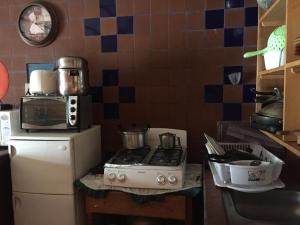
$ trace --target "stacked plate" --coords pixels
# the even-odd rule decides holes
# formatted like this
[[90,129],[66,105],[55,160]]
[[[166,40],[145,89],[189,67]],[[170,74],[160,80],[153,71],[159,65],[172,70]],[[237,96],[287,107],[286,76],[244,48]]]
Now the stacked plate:
[[211,150],[210,154],[224,155],[225,153],[224,149],[212,138],[213,137],[208,136],[205,132],[204,135],[207,141],[207,145],[209,146]]

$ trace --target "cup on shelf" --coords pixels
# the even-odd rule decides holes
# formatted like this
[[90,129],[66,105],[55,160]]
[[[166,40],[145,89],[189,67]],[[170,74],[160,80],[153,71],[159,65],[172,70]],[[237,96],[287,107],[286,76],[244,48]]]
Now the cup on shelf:
[[276,68],[277,67],[283,66],[285,63],[285,49],[281,49],[283,50],[274,50],[266,52],[263,56],[264,56],[265,69],[267,70]]
[[259,7],[265,10],[266,10],[272,5],[272,1],[274,0],[257,0],[257,3]]

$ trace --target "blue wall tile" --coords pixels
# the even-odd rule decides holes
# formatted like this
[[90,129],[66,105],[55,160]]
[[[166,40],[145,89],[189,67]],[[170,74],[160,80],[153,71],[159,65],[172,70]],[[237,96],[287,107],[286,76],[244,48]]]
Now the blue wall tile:
[[84,28],[85,36],[91,36],[100,35],[100,18],[87,18],[89,19],[84,19]]
[[119,104],[117,103],[104,103],[103,108],[104,106],[104,119],[119,119]]
[[235,8],[244,7],[244,0],[225,0],[225,8]]
[[207,10],[205,13],[205,25],[206,29],[213,29],[220,28],[224,28],[224,10],[222,9],[218,10]]
[[239,103],[224,103],[223,106],[223,120],[228,121],[241,120],[242,117],[241,113],[242,114],[241,104]]
[[223,86],[221,85],[205,85],[205,86],[204,92],[205,102],[210,103],[219,103],[223,101]]
[[245,26],[257,26],[258,24],[258,7],[248,7],[250,8],[245,8]]
[[125,16],[123,17],[117,17],[117,28],[118,34],[133,34],[133,17],[131,16]]
[[122,103],[134,103],[135,101],[135,87],[119,87],[119,102]]
[[243,46],[243,42],[244,32],[243,28],[230,28],[226,29],[225,27],[224,36],[224,47],[234,47]]
[[241,73],[241,79],[239,83],[238,83],[239,85],[242,81],[243,77],[243,66],[224,66],[224,73],[223,71],[224,79],[224,84],[232,84],[228,76],[229,74],[236,73]]
[[117,35],[109,35],[105,36],[101,36],[101,44],[102,52],[117,52]]
[[100,4],[100,6],[103,5],[101,6],[112,5],[116,5],[116,0],[99,0]]
[[253,89],[255,90],[256,86],[257,85],[244,85],[243,88],[243,102],[249,103],[250,102],[256,102],[254,101],[255,97],[255,93],[250,90]]
[[100,17],[115,17],[116,15],[116,0],[99,0],[100,2]]
[[119,81],[119,77],[118,70],[103,70],[102,74],[103,82],[103,86],[117,86]]
[[103,101],[103,91],[102,87],[98,86],[94,87],[90,87],[89,89],[89,93],[92,97],[92,102],[99,103],[99,102],[102,103]]

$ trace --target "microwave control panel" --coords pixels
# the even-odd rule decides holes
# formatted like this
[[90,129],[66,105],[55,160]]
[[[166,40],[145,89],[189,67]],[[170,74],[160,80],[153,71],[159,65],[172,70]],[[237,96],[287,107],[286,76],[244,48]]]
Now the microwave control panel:
[[71,126],[75,126],[77,123],[78,117],[77,119],[78,112],[77,114],[78,108],[78,96],[69,96],[68,99],[68,119],[69,123]]

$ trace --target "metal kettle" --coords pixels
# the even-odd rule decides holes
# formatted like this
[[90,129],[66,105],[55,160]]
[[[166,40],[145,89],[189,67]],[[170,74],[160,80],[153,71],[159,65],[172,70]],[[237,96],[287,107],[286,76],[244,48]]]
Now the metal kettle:
[[260,114],[264,116],[273,117],[277,118],[282,119],[283,115],[283,97],[281,91],[277,88],[275,87],[272,92],[265,92],[253,91],[256,95],[255,102],[260,103],[262,103],[261,108],[258,112]]
[[[160,143],[160,147],[164,149],[172,149],[178,147],[182,148],[181,147],[181,145],[180,138],[176,136],[176,134],[171,133],[167,132],[165,133],[159,134]],[[176,139],[177,141],[177,146],[176,143]]]

